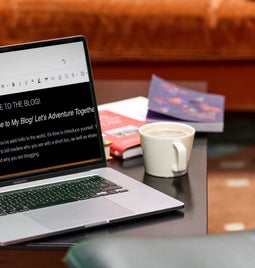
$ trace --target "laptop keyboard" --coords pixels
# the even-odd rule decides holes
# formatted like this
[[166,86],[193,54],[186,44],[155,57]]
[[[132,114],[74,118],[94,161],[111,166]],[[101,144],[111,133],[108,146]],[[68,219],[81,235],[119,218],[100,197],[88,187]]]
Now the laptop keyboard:
[[88,177],[80,178],[74,180],[50,184],[12,191],[0,194],[0,216],[41,208],[82,200],[119,193],[126,192],[127,190],[97,175],[93,175]]

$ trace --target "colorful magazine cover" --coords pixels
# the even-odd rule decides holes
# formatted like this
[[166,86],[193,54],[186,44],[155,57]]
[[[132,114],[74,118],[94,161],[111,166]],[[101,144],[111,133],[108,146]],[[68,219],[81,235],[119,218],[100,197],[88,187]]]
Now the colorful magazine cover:
[[163,116],[163,118],[167,116],[185,121],[202,122],[223,122],[224,114],[224,109],[225,97],[221,95],[205,93],[188,89],[163,79],[153,74],[148,97],[149,101],[148,108],[149,108],[148,115],[150,114],[155,116],[155,112]]

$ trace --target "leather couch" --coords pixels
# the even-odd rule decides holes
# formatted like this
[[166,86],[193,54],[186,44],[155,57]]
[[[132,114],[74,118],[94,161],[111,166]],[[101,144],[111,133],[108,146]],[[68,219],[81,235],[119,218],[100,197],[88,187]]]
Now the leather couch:
[[202,80],[208,83],[209,92],[222,94],[226,96],[226,109],[231,110],[255,110],[255,90],[253,89],[255,82],[255,1],[249,0],[137,0],[134,1],[126,0],[119,1],[111,0],[13,0],[0,2],[0,45],[12,44],[80,34],[85,35],[88,39],[94,76],[97,79],[150,79],[154,73],[168,80]]
[[164,268],[199,268],[239,268],[243,267],[248,268],[253,268],[255,263],[254,247],[255,245],[255,231],[242,231],[242,232],[202,236],[195,237],[169,238],[123,238],[118,237],[112,238],[101,238],[90,240],[86,240],[69,249],[65,257],[65,262],[69,268],[136,268],[140,267],[153,268],[157,267]]

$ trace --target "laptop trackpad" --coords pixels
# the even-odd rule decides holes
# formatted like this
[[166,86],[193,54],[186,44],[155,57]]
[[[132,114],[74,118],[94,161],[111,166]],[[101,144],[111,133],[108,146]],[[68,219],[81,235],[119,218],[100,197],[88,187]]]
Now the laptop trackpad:
[[77,202],[76,204],[73,203],[36,210],[23,213],[28,217],[53,230],[58,229],[73,228],[81,226],[91,226],[106,222],[112,219],[119,218],[126,216],[130,216],[134,214],[133,212],[118,205],[104,198],[100,198]]

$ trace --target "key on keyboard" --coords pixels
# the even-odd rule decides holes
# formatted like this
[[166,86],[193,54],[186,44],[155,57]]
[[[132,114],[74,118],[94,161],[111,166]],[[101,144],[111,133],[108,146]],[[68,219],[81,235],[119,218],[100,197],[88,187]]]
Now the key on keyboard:
[[0,194],[0,216],[8,214],[46,207],[87,199],[106,195],[119,193],[126,192],[127,190],[97,175],[93,175],[88,177],[80,178],[74,180],[56,183],[33,187],[25,189],[12,191]]

